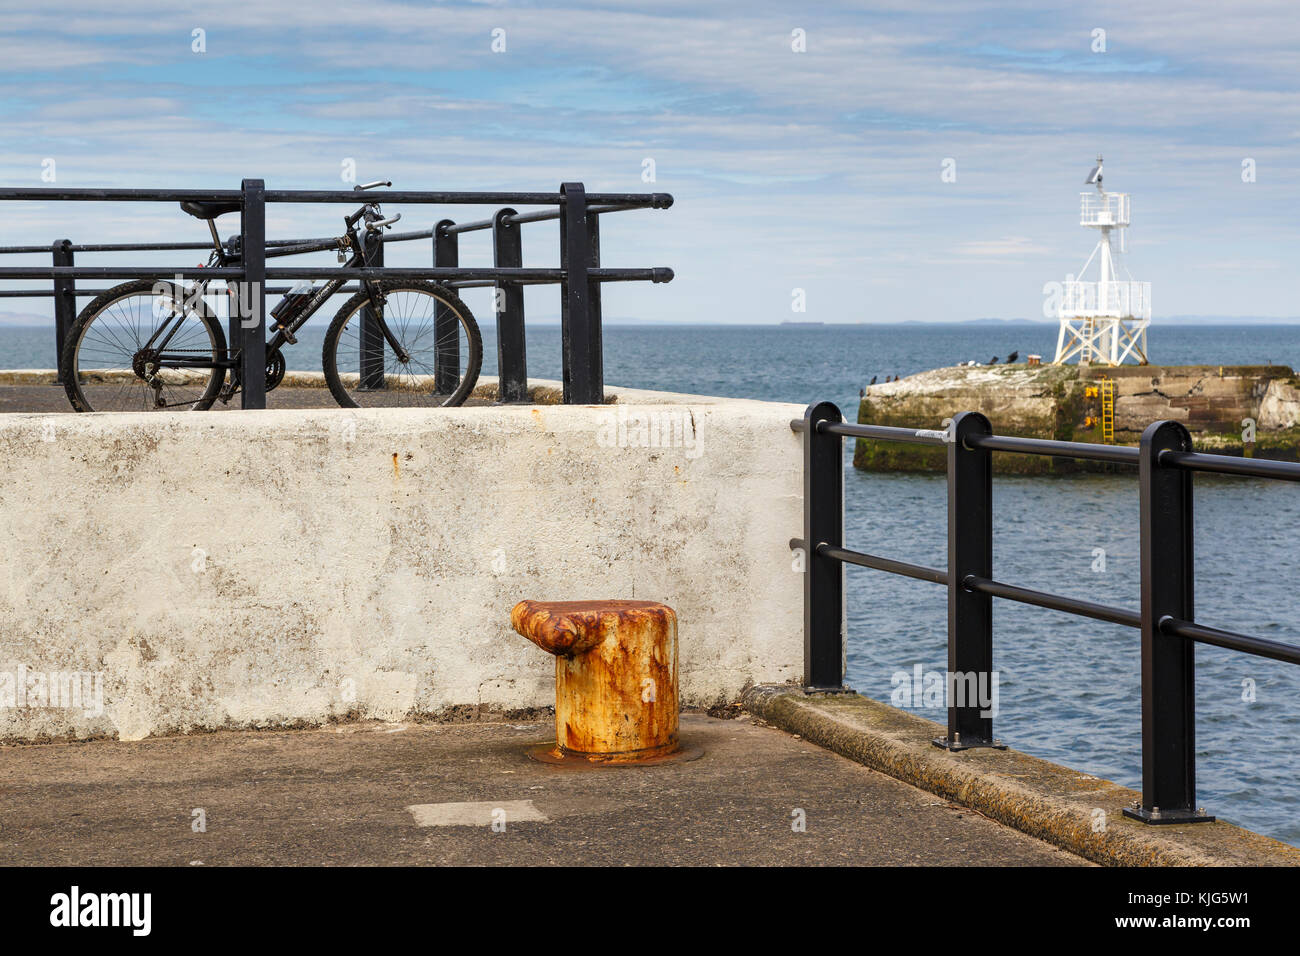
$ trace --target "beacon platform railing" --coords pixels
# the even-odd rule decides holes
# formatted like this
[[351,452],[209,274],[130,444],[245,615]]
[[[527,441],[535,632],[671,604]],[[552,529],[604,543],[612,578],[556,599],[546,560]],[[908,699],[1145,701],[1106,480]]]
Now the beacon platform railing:
[[1080,223],[1085,226],[1102,225],[1127,226],[1130,221],[1130,195],[1120,193],[1107,193],[1100,195],[1084,191],[1081,195],[1081,212]]
[[1149,319],[1151,315],[1151,283],[1143,281],[1113,280],[1103,284],[1098,282],[1070,280],[1063,283],[1059,314],[1068,317],[1131,317]]
[[[669,282],[674,278],[671,268],[605,268],[600,265],[600,216],[625,210],[669,208],[674,198],[666,193],[587,193],[582,183],[564,183],[557,192],[440,192],[393,190],[377,193],[348,190],[266,190],[263,180],[247,179],[239,190],[0,188],[0,201],[148,202],[237,201],[242,205],[238,249],[243,250],[240,265],[217,268],[198,266],[76,266],[74,253],[209,250],[212,245],[203,242],[75,244],[65,238],[50,245],[0,246],[0,254],[51,253],[51,267],[0,267],[0,280],[41,279],[53,281],[50,289],[0,290],[0,297],[54,297],[55,306],[55,367],[59,367],[65,338],[77,314],[76,298],[98,295],[104,288],[77,288],[77,279],[108,280],[177,275],[234,281],[250,286],[238,300],[249,305],[248,314],[230,316],[230,348],[240,354],[243,408],[265,408],[265,294],[288,291],[288,287],[266,287],[266,280],[303,279],[421,278],[442,281],[457,288],[494,286],[500,401],[510,403],[528,402],[523,286],[560,284],[563,361],[563,401],[569,404],[601,404],[604,400],[601,286],[608,282],[634,281]],[[267,267],[266,259],[336,248],[334,239],[266,240],[265,211],[267,203],[324,203],[353,204],[371,201],[392,204],[501,205],[491,218],[461,224],[445,218],[427,230],[389,234],[368,249],[364,268]],[[520,226],[550,220],[560,221],[559,268],[524,268]],[[385,268],[383,244],[424,238],[433,238],[433,266],[426,268]],[[494,267],[460,267],[458,235],[479,230],[492,231]],[[520,213],[515,206],[550,206],[555,208]]]
[[[804,434],[805,515],[803,536],[789,543],[805,552],[805,683],[810,690],[839,691],[843,686],[845,563],[941,584],[948,589],[948,672],[976,676],[976,686],[987,686],[993,666],[991,599],[995,597],[1136,628],[1141,634],[1142,803],[1124,813],[1150,824],[1187,823],[1213,820],[1196,804],[1194,647],[1197,642],[1300,665],[1300,647],[1199,624],[1194,619],[1193,474],[1197,471],[1300,482],[1300,463],[1248,459],[1194,452],[1188,429],[1174,421],[1159,421],[1146,428],[1137,447],[1064,442],[993,435],[988,418],[976,412],[960,412],[943,431],[846,424],[834,403],[816,403],[790,425]],[[992,452],[1044,455],[1136,465],[1140,500],[1140,611],[1135,611],[997,582],[992,565]],[[948,567],[935,569],[846,549],[843,540],[843,461],[841,439],[848,437],[947,446]],[[954,751],[999,745],[993,736],[992,717],[982,715],[980,702],[948,700],[947,736],[935,743]]]

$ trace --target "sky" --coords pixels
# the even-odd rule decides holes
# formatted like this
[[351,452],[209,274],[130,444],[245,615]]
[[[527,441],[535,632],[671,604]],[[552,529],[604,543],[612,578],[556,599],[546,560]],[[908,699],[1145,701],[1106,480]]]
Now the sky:
[[[1098,152],[1105,155],[1106,185],[1133,195],[1126,265],[1134,278],[1151,281],[1154,315],[1300,316],[1293,289],[1300,196],[1300,22],[1292,2],[940,2],[800,3],[657,0],[653,3],[424,3],[261,0],[250,4],[165,2],[20,4],[5,0],[0,21],[0,169],[8,186],[237,188],[242,178],[263,178],[270,188],[350,188],[349,161],[361,181],[384,178],[403,189],[552,191],[574,179],[593,191],[660,191],[676,197],[671,210],[623,212],[602,220],[603,265],[672,267],[674,283],[607,285],[603,305],[608,320],[697,323],[948,321],[990,317],[1043,319],[1044,284],[1078,272],[1097,238],[1078,223],[1079,192]],[[0,204],[0,244],[204,240],[205,227],[169,204]],[[274,238],[334,234],[341,206],[274,206],[267,231]],[[524,231],[525,265],[556,265],[558,234],[552,225],[530,225]],[[399,229],[483,216],[483,209],[411,206]],[[0,298],[0,322],[44,321],[50,300]],[[193,254],[79,256],[79,264],[188,264]],[[556,289],[529,289],[528,316],[540,320],[559,315]],[[489,233],[462,237],[462,263],[490,265]],[[421,265],[431,258],[427,241],[392,246],[389,264]],[[0,265],[48,264],[48,257],[2,256]],[[487,290],[469,290],[470,307],[488,311]]]

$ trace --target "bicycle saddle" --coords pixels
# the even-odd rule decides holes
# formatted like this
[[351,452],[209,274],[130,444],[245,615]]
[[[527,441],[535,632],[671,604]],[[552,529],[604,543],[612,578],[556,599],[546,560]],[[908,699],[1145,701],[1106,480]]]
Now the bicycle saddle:
[[192,216],[202,220],[212,220],[224,214],[239,211],[242,204],[237,200],[230,201],[205,202],[191,201],[184,201],[180,203],[181,209]]

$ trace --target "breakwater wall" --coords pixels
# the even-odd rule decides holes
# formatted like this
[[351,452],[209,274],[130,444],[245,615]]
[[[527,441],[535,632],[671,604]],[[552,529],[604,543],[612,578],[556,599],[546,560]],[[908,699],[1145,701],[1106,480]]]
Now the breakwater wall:
[[[941,368],[868,388],[858,410],[859,424],[936,428],[957,412],[971,410],[986,414],[998,434],[1069,441],[1102,442],[1102,378],[1110,378],[1114,388],[1114,442],[1135,444],[1145,426],[1158,419],[1173,419],[1186,425],[1202,451],[1300,461],[1300,378],[1287,366],[1039,366],[1007,365]],[[943,471],[947,465],[945,449],[859,439],[854,452],[854,465],[867,471]],[[1092,466],[1077,461],[1008,454],[994,457],[995,471],[1030,474],[1083,470]]]

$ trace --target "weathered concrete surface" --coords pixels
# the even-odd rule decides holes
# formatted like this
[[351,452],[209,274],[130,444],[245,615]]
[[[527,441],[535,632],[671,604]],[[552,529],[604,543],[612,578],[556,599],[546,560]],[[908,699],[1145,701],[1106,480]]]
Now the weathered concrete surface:
[[[1144,428],[1155,420],[1170,419],[1186,424],[1201,449],[1222,453],[1294,460],[1300,455],[1300,380],[1287,366],[1126,366],[1120,367],[1003,365],[943,368],[868,387],[857,414],[859,423],[935,429],[958,412],[972,410],[986,414],[998,434],[1068,441],[1100,442],[1101,398],[1095,391],[1102,376],[1115,381],[1115,441],[1135,444]],[[945,448],[858,439],[853,464],[862,469],[940,471],[946,467]],[[1009,473],[1038,473],[1116,467],[1037,456],[995,454],[994,470]],[[1243,419],[1256,422],[1256,442],[1243,447]]]
[[[683,739],[704,749],[703,758],[683,763],[577,771],[529,761],[523,751],[554,739],[550,724],[353,724],[317,730],[222,733],[131,742],[107,741],[0,747],[0,865],[749,865],[1086,865],[1083,860],[808,743],[743,718],[729,721],[685,715]],[[795,832],[796,810],[801,811],[807,829]],[[492,830],[495,809],[505,830]]]
[[39,691],[25,705],[0,706],[0,738],[137,737],[198,730],[313,724],[347,717],[398,719],[468,707],[514,709],[552,705],[554,664],[510,631],[509,610],[519,600],[621,598],[663,601],[678,611],[682,701],[703,704],[735,698],[749,681],[787,679],[802,670],[801,579],[791,568],[788,539],[802,516],[801,440],[788,428],[797,406],[718,401],[671,405],[273,411],[228,416],[185,412],[81,415],[7,415],[0,419],[0,538],[7,546],[0,578],[0,705],[21,667],[36,675],[84,674],[102,677],[103,706],[42,707]]
[[933,745],[933,738],[946,736],[944,726],[855,694],[810,696],[788,685],[754,687],[745,694],[744,708],[776,726],[903,781],[969,807],[990,818],[1101,864],[1127,866],[1300,866],[1300,849],[1221,821],[1187,825],[1149,826],[1123,816],[1123,808],[1140,802],[1140,794],[1126,787],[1012,750],[978,749],[953,753]]

